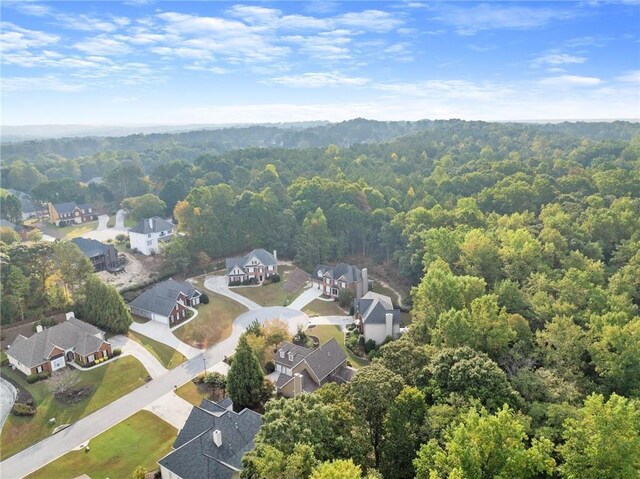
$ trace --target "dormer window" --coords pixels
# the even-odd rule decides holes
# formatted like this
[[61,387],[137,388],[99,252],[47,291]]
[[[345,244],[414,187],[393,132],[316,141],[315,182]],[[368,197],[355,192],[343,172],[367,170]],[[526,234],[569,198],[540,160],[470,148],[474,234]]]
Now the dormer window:
[[284,354],[284,350],[280,350],[279,352],[280,358],[284,358],[285,352]]
[[289,353],[288,356],[289,361],[293,361],[294,357],[295,356],[291,353]]

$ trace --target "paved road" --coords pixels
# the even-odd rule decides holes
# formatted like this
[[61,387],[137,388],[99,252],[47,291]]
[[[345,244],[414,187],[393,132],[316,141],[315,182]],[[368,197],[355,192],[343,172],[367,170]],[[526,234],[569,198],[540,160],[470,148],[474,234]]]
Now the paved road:
[[0,377],[0,430],[4,423],[14,404],[17,392],[14,386],[4,379]]
[[229,289],[226,276],[210,276],[205,279],[204,286],[211,291],[227,297],[245,306],[250,310],[257,310],[262,308],[262,306],[247,298]]

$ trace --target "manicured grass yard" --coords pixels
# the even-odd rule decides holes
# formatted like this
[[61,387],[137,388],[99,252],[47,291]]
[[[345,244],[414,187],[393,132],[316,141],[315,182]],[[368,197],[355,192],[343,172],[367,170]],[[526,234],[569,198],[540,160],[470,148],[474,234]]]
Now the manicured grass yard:
[[[0,447],[3,459],[16,453],[51,434],[55,427],[64,424],[70,424],[112,402],[143,385],[148,374],[146,370],[138,360],[130,356],[124,356],[99,368],[80,372],[80,381],[74,388],[93,387],[91,394],[77,403],[66,405],[53,398],[46,385],[46,380],[27,385],[26,377],[18,371],[12,371],[7,367],[1,368],[1,374],[31,393],[37,407],[37,415],[30,417],[18,417],[10,414],[2,430],[0,438]],[[56,418],[56,423],[52,425],[47,424],[50,418]]]
[[293,266],[279,266],[278,271],[281,277],[281,282],[259,286],[245,287],[232,287],[233,291],[246,297],[263,306],[284,306],[289,304],[303,292],[308,275],[299,269]]
[[131,228],[135,227],[138,222],[138,221],[131,218],[127,215],[124,220],[124,224],[126,228]]
[[335,338],[347,355],[352,367],[357,369],[361,367],[369,364],[369,361],[356,356],[349,350],[348,350],[344,344],[344,335],[339,326],[331,325],[317,325],[310,327],[307,331],[308,334],[319,338],[320,344],[323,344],[332,338]]
[[83,234],[92,231],[96,229],[98,225],[98,221],[92,221],[85,223],[61,227],[57,227],[57,229],[62,236],[67,239],[72,239],[78,237]]
[[228,298],[211,292],[205,289],[203,285],[202,279],[198,279],[195,284],[196,288],[201,291],[206,293],[211,301],[207,304],[201,304],[197,307],[198,311],[198,316],[193,320],[173,331],[174,335],[182,341],[194,347],[205,349],[218,342],[226,338],[231,334],[233,321],[241,314],[247,311],[246,307]]
[[302,311],[311,317],[318,316],[343,316],[348,315],[348,311],[343,310],[336,301],[324,301],[319,299],[315,299],[310,303],[304,307]]
[[151,471],[157,468],[156,461],[170,451],[178,431],[172,426],[150,412],[146,411],[140,411],[94,438],[89,442],[90,452],[82,450],[70,452],[26,477],[30,479],[71,478],[85,473],[93,479],[112,478],[131,478],[136,467],[142,466]]
[[166,345],[141,334],[129,330],[128,337],[131,339],[139,343],[143,346],[155,357],[159,360],[162,365],[168,369],[171,369],[183,363],[186,359],[181,353]]

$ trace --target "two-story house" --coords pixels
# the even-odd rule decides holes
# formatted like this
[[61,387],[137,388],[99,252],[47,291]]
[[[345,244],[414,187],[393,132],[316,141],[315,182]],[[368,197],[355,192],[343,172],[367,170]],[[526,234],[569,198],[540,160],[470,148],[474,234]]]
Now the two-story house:
[[160,243],[168,241],[172,238],[175,226],[169,222],[158,217],[154,217],[140,220],[135,227],[129,231],[129,236],[131,249],[137,250],[146,255],[154,254],[158,252]]
[[95,271],[101,271],[106,270],[110,271],[119,268],[120,264],[117,250],[113,245],[105,244],[93,239],[88,239],[79,237],[71,240],[92,262]]
[[48,205],[50,221],[57,226],[67,226],[73,224],[79,224],[91,221],[96,220],[97,216],[94,211],[91,205],[87,204],[83,204],[79,205],[74,202],[67,202],[55,204],[49,203]]
[[261,283],[268,278],[278,274],[277,263],[277,253],[274,249],[273,254],[263,249],[255,249],[248,254],[242,257],[230,258],[226,258],[226,269],[229,284],[235,284],[252,279],[256,279],[256,282]]
[[363,297],[354,300],[354,317],[356,326],[364,337],[366,341],[373,340],[378,345],[382,344],[387,338],[396,339],[400,333],[400,309],[394,309],[391,299],[387,296],[372,292],[367,292]]
[[321,283],[322,293],[326,296],[333,298],[338,298],[340,290],[348,288],[352,290],[355,298],[359,298],[366,294],[369,286],[367,268],[361,270],[354,266],[344,263],[340,263],[333,267],[325,265],[318,265],[315,269],[315,276]]
[[171,326],[187,317],[187,310],[200,304],[201,293],[191,284],[187,282],[178,282],[169,277],[169,279],[159,283],[141,294],[130,303],[129,306],[131,313],[146,318]]
[[334,337],[316,349],[310,349],[284,341],[277,351],[274,359],[276,370],[279,374],[276,381],[276,392],[285,397],[293,397],[302,393],[310,393],[329,382],[345,383],[349,381],[355,371],[347,365],[347,356],[336,340]]

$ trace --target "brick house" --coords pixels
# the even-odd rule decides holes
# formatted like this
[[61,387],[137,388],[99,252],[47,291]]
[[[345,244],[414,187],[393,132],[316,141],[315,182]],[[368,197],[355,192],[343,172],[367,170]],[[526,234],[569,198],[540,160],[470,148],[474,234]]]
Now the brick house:
[[87,204],[78,205],[74,202],[54,204],[50,203],[48,205],[50,221],[57,226],[67,226],[73,224],[79,224],[91,221],[96,220],[97,216],[94,211],[91,205]]
[[229,284],[255,279],[259,284],[270,277],[278,274],[277,263],[277,254],[275,249],[272,254],[263,249],[255,249],[248,254],[242,257],[226,258],[226,268]]
[[369,283],[368,282],[368,273],[366,268],[360,269],[354,266],[344,263],[340,263],[333,267],[325,265],[318,265],[315,269],[315,278],[321,282],[321,287],[323,295],[333,298],[337,298],[341,289],[351,289],[355,298],[359,298],[368,292]]
[[105,244],[93,239],[88,239],[79,237],[71,240],[91,261],[94,267],[95,271],[101,271],[106,270],[110,271],[116,269],[120,266],[117,248],[112,245]]
[[45,372],[50,373],[63,368],[70,362],[75,362],[79,364],[90,364],[97,359],[108,358],[112,355],[111,344],[105,340],[105,333],[93,325],[76,319],[72,313],[68,313],[66,321],[46,329],[41,329],[28,338],[22,335],[18,335],[7,351],[9,362],[12,366],[27,375]]
[[157,284],[140,295],[129,304],[130,311],[133,314],[172,326],[176,323],[187,317],[187,312],[190,307],[194,307],[200,304],[201,293],[191,284],[187,282],[178,282],[169,277],[169,279]]

